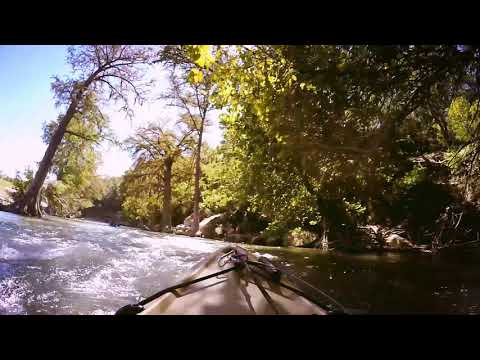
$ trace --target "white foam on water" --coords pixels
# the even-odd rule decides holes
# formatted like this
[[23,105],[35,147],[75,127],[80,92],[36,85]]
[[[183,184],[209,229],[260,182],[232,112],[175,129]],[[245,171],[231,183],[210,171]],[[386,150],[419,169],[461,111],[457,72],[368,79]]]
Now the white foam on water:
[[27,236],[16,237],[12,238],[12,241],[16,243],[25,244],[40,244],[44,242],[44,241],[42,238],[33,236],[25,235]]
[[72,292],[86,294],[90,296],[94,295],[95,298],[100,299],[105,299],[115,297],[125,297],[138,296],[139,294],[131,284],[136,280],[135,276],[129,276],[123,272],[120,273],[110,266],[108,266],[95,273],[86,280],[76,280],[71,282],[67,288]]
[[114,313],[114,311],[106,311],[99,309],[93,311],[89,314],[92,315],[113,315]]
[[33,304],[37,305],[40,303],[51,305],[52,303],[57,304],[60,302],[57,291],[53,290],[45,293],[42,293],[31,296],[28,300],[28,304]]
[[34,266],[30,265],[26,267],[29,269],[36,270],[41,270],[41,267],[39,266]]
[[56,258],[65,256],[65,254],[69,252],[68,247],[61,247],[57,248],[47,249],[42,253],[37,255],[38,258],[45,260],[50,260]]
[[168,260],[173,266],[177,270],[182,272],[185,270],[191,269],[194,265],[190,259],[189,261],[189,257],[183,256],[169,256]]
[[131,238],[132,243],[138,243],[147,244],[153,247],[159,247],[173,249],[171,248],[187,249],[190,251],[195,251],[208,253],[217,250],[224,245],[220,242],[216,243],[213,241],[206,241],[200,238],[196,238],[176,236],[169,235],[155,236],[146,236],[143,234],[139,234],[143,236],[136,238]]
[[22,304],[22,299],[24,299],[26,295],[25,287],[23,285],[18,279],[14,278],[8,278],[0,281],[0,314],[25,314],[25,310]]
[[[228,243],[200,238],[157,233],[131,228],[113,228],[101,223],[84,223],[52,218],[27,220],[15,216],[0,225],[2,234],[5,238],[0,243],[0,314],[43,313],[79,313],[101,315],[114,313],[112,309],[123,302],[127,303],[175,282],[177,277],[182,276],[207,255]],[[271,259],[277,257],[267,254],[260,254]]]
[[270,255],[272,254],[264,253],[254,252],[253,254],[260,257],[264,257],[271,260],[276,259],[278,259],[278,256]]
[[9,247],[5,245],[2,245],[0,249],[0,260],[18,260],[23,259],[26,257],[21,252],[16,249]]

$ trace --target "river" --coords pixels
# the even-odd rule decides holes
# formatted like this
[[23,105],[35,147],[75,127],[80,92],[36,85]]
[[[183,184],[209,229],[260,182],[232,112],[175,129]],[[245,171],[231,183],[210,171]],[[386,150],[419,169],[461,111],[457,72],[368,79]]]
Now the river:
[[[207,254],[225,245],[224,242],[183,236],[162,234],[125,227],[114,228],[102,223],[84,220],[67,220],[54,217],[28,218],[0,211],[0,314],[110,314],[123,305],[134,302],[172,284]],[[413,314],[417,313],[480,314],[480,255],[478,251],[437,256],[426,254],[403,254],[397,253],[352,255],[332,252],[326,254],[312,249],[277,248],[244,245],[250,251],[268,256],[290,268],[306,280],[328,293],[349,308],[371,314]]]

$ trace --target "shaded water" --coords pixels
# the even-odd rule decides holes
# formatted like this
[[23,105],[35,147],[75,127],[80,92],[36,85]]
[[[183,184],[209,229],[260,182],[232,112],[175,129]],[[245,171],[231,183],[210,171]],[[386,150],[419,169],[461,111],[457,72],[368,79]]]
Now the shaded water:
[[[224,242],[155,233],[126,227],[114,228],[106,224],[83,220],[65,220],[53,217],[41,219],[22,217],[0,211],[0,314],[110,314],[123,305],[134,302],[172,284],[192,266],[207,254],[225,245]],[[252,251],[270,255],[308,281],[332,295],[346,306],[372,313],[480,313],[480,271],[477,266],[480,252],[438,257],[422,254],[400,254],[366,255],[323,254],[316,250],[244,246]]]

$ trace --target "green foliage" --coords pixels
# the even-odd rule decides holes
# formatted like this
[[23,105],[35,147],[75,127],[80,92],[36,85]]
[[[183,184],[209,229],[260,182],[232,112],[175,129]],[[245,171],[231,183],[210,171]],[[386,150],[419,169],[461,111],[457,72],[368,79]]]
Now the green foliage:
[[159,218],[162,205],[161,190],[161,168],[157,161],[138,161],[133,169],[129,170],[124,176],[120,188],[123,200],[121,207],[124,215],[126,219],[134,223],[153,223]]
[[203,206],[211,210],[216,213],[238,210],[240,208],[244,207],[247,202],[246,195],[242,186],[241,179],[241,162],[231,154],[232,150],[225,147],[220,147],[208,154],[206,154],[203,169],[203,180],[202,184],[203,192]]
[[12,183],[14,178],[12,178],[6,175],[0,170],[0,182],[5,186],[9,186],[11,185],[6,185],[6,183]]
[[318,236],[315,234],[311,232],[305,230],[301,228],[297,227],[290,231],[288,235],[288,245],[291,246],[301,246],[313,243],[314,241],[318,240]]
[[32,169],[28,168],[24,170],[23,175],[18,171],[17,170],[16,175],[13,181],[13,187],[15,190],[15,192],[13,196],[15,202],[16,201],[22,198],[30,185],[33,179],[33,177],[34,173]]
[[0,189],[11,187],[13,184],[12,182],[3,178],[0,178]]
[[470,141],[473,137],[480,123],[479,104],[478,100],[471,103],[464,97],[458,97],[453,100],[448,111],[448,125],[457,140],[462,143]]
[[[104,196],[101,182],[95,174],[100,161],[100,155],[97,147],[101,141],[112,138],[109,128],[109,120],[102,114],[97,105],[95,93],[89,93],[85,98],[82,110],[75,115],[70,122],[65,135],[55,154],[51,171],[57,177],[57,182],[46,184],[45,193],[49,206],[49,212],[54,215],[63,216],[79,215],[82,209],[90,207]],[[44,142],[49,143],[52,135],[63,115],[60,115],[57,121],[53,121],[44,125]]]
[[417,184],[427,180],[427,173],[426,168],[417,165],[409,172],[405,174],[405,176],[399,181],[399,185],[403,187],[408,189]]
[[113,177],[101,178],[97,176],[92,183],[92,186],[96,189],[96,193],[99,194],[94,200],[94,204],[99,207],[116,211],[121,210],[122,198],[120,188],[122,180],[122,177]]
[[[163,168],[159,162],[151,160],[149,161],[137,162],[135,166],[127,172],[123,179],[120,190],[123,199],[122,206],[122,211],[126,219],[134,223],[138,223],[152,225],[159,223],[162,215],[163,199],[163,183],[162,178]],[[173,164],[172,185],[172,197],[173,223],[180,223],[190,213],[193,206],[193,159],[190,157],[178,157]]]
[[153,225],[159,223],[163,213],[165,202],[166,187],[171,187],[171,199],[167,198],[173,210],[173,221],[178,221],[179,216],[186,217],[185,213],[191,209],[193,164],[191,155],[195,140],[190,129],[176,134],[171,131],[163,130],[159,125],[151,124],[145,128],[138,129],[135,135],[127,140],[127,144],[135,159],[134,167],[124,176],[121,187],[121,191],[123,200],[122,209],[124,215],[130,222]]
[[[425,183],[427,176],[437,177],[445,171],[441,166],[433,169],[431,163],[413,166],[411,158],[446,149],[436,134],[443,130],[442,136],[448,136],[449,128],[460,142],[473,138],[467,134],[477,127],[475,120],[477,105],[458,98],[450,106],[451,90],[460,76],[467,76],[460,65],[472,61],[472,55],[456,47],[429,46],[239,46],[217,48],[216,63],[210,66],[216,88],[213,98],[218,106],[223,106],[226,111],[221,120],[225,130],[226,144],[234,150],[228,162],[234,164],[237,189],[229,192],[218,183],[228,184],[229,174],[221,165],[208,170],[211,185],[221,191],[207,193],[210,208],[215,203],[227,206],[240,193],[252,210],[265,215],[271,220],[271,228],[284,229],[298,227],[320,229],[319,224],[324,217],[332,228],[342,231],[369,219],[384,219],[395,217],[396,210],[391,208],[391,204]],[[448,119],[448,127],[440,128],[442,116]]]

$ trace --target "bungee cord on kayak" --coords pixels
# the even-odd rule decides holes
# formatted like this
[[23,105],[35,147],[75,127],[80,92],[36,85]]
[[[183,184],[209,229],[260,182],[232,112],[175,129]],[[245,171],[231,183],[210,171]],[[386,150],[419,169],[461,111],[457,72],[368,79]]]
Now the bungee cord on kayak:
[[[231,267],[203,276],[195,278],[195,277],[160,291],[135,304],[129,304],[119,309],[115,315],[131,315],[142,314],[147,310],[147,306],[157,301],[161,301],[161,297],[169,293],[173,294],[177,299],[189,294],[179,294],[176,290],[189,287],[190,286],[234,271],[241,278],[246,279],[246,284],[251,283],[250,278],[256,286],[268,305],[272,310],[274,314],[281,314],[282,312],[262,283],[261,279],[270,285],[271,292],[275,286],[277,288],[282,287],[320,308],[327,314],[346,313],[344,307],[329,296],[304,281],[293,275],[282,271],[266,259],[262,257],[258,258],[258,261],[249,259],[249,253],[245,250],[239,247],[228,247],[223,250],[223,254],[219,256],[215,255],[211,258],[216,260],[217,268],[222,268],[231,262]],[[286,284],[282,279],[282,274],[299,281],[304,285],[306,285],[329,300],[331,304],[325,304],[319,301],[309,294],[293,285]],[[245,298],[251,295],[246,294],[244,289],[241,289]],[[332,304],[336,307],[336,310],[331,310]],[[248,298],[249,308],[253,307]],[[280,295],[287,297],[280,292]]]
[[163,290],[158,292],[147,298],[135,304],[130,304],[123,307],[118,310],[114,315],[134,315],[144,310],[143,306],[167,293],[172,292],[172,293],[176,290],[208,279],[214,277],[224,274],[231,271],[236,270],[237,266],[235,266],[204,277],[200,278],[190,281],[184,282],[174,286],[169,287]]

